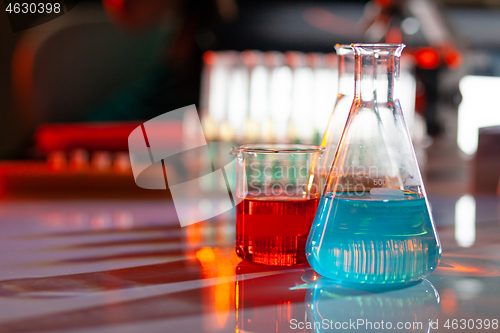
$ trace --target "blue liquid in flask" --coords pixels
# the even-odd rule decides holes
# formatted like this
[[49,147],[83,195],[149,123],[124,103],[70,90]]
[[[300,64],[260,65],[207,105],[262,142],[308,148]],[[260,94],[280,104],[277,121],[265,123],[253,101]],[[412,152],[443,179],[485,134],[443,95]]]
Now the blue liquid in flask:
[[306,247],[306,256],[313,269],[324,277],[345,283],[381,285],[386,284],[402,284],[418,281],[433,271],[439,263],[441,249],[434,231],[425,198],[419,194],[407,191],[402,198],[373,196],[368,193],[358,195],[351,193],[337,193],[335,197],[330,193],[324,195],[320,202]]

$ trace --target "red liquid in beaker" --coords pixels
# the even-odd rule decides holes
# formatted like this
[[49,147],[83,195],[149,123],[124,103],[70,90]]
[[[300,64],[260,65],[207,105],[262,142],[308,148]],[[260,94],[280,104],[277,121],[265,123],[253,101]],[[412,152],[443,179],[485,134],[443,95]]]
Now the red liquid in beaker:
[[306,262],[305,251],[305,245],[316,211],[319,199],[306,199],[270,200],[266,198],[246,198],[237,205],[236,238],[236,251],[239,257],[248,261],[261,264],[281,266],[287,266]]

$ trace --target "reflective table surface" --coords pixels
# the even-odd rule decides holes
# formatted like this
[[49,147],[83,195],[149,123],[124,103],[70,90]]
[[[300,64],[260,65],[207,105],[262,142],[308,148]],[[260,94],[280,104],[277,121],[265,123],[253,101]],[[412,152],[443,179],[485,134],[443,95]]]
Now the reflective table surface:
[[380,331],[447,332],[455,330],[466,332],[499,331],[500,309],[500,199],[492,196],[476,197],[469,196],[451,197],[429,197],[443,249],[443,256],[437,270],[424,281],[402,289],[377,292],[347,289],[325,281],[307,266],[276,268],[242,263],[234,253],[234,211],[205,222],[180,228],[172,202],[160,201],[21,201],[0,203],[0,332],[277,332]]

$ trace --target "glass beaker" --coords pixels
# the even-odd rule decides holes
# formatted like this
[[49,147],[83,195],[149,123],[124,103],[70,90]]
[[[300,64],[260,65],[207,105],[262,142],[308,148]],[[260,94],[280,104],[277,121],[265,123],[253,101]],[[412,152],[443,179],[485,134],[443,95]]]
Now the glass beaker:
[[325,189],[313,223],[306,247],[307,258],[314,270],[325,277],[345,283],[382,284],[396,284],[416,281],[431,273],[438,265],[441,249],[437,235],[410,137],[407,130],[398,98],[396,83],[399,77],[399,60],[404,44],[352,44],[355,52],[355,97],[332,166]]
[[251,144],[233,148],[231,153],[237,156],[237,176],[236,195],[238,203],[236,207],[237,214],[236,225],[236,251],[239,257],[251,262],[268,265],[287,266],[306,262],[305,245],[320,197],[320,178],[318,172],[318,166],[321,160],[322,147],[309,145],[287,144]]
[[323,137],[321,145],[324,149],[321,166],[322,186],[326,183],[329,172],[332,165],[334,156],[352,104],[354,97],[354,53],[353,48],[349,45],[343,45],[337,44],[335,47],[338,58],[338,92],[334,107],[326,130]]

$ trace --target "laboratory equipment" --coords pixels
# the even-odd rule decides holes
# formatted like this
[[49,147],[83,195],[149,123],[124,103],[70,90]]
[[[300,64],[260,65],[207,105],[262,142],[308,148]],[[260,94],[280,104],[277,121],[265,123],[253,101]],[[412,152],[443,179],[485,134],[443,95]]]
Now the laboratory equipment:
[[335,101],[337,85],[337,56],[333,54],[288,52],[265,52],[254,50],[246,50],[242,52],[226,51],[207,51],[203,57],[203,68],[201,84],[200,111],[204,133],[209,141],[213,140],[242,143],[272,142],[291,143],[320,144],[321,136],[324,132]]
[[269,265],[287,266],[306,262],[305,245],[320,197],[320,179],[317,166],[321,161],[322,148],[310,145],[286,144],[249,144],[232,149],[232,153],[237,156],[237,175],[236,196],[238,203],[236,209],[237,213],[236,226],[236,251],[239,257],[252,262]]
[[417,281],[429,274],[437,267],[441,252],[441,248],[429,208],[424,187],[409,134],[406,126],[398,97],[399,60],[404,44],[352,44],[355,52],[355,97],[332,166],[311,230],[306,247],[307,259],[315,271],[327,278],[347,283],[375,285],[392,284],[404,284]]

